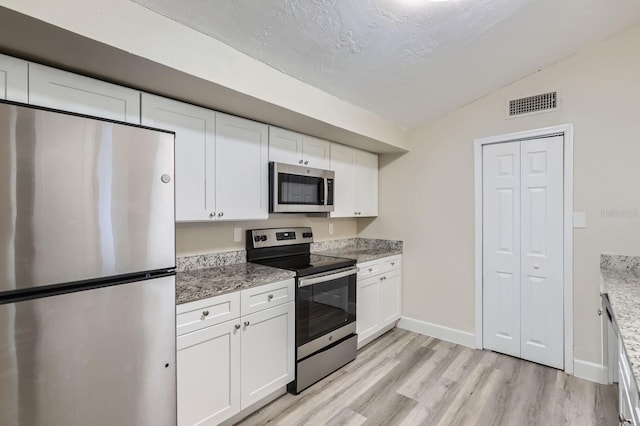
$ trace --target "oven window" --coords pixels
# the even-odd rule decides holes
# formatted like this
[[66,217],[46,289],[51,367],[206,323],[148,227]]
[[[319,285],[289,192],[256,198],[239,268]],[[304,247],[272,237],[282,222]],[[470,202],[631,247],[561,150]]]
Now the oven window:
[[296,307],[296,326],[297,346],[300,346],[341,327],[355,321],[356,281],[356,274],[299,288],[298,289]]
[[299,175],[284,173],[278,173],[278,204],[324,205],[324,178]]

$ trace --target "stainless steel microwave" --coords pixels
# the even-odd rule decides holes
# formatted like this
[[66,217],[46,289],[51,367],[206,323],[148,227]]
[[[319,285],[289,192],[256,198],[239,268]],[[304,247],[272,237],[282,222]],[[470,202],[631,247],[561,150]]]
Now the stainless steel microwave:
[[330,212],[334,210],[334,171],[320,169],[274,162],[269,162],[269,186],[270,212],[279,213]]

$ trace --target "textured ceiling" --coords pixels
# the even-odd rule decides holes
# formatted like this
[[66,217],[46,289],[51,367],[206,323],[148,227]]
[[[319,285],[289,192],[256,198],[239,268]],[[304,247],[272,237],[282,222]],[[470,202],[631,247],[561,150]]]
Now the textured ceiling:
[[571,54],[585,45],[612,35],[640,22],[640,0],[456,0],[448,2],[409,0],[131,0],[216,39],[250,56],[298,79],[356,105],[363,107],[409,130]]

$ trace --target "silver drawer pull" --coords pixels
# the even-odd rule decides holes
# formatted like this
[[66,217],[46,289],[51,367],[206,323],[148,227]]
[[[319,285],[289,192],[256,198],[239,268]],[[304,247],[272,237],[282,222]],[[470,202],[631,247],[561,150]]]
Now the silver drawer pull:
[[241,325],[240,324],[236,324],[235,327],[236,331],[237,330],[241,328]]
[[246,327],[250,325],[250,322],[249,321],[245,321],[244,324],[245,328]]
[[209,315],[209,311],[207,310],[206,310],[202,312],[203,316],[205,316],[205,317]]
[[274,298],[273,294],[270,294],[266,297],[268,297],[268,300],[272,300]]
[[391,266],[394,266],[395,264],[395,262],[391,262]]
[[373,269],[372,268],[368,268],[368,271],[371,272],[372,272]]

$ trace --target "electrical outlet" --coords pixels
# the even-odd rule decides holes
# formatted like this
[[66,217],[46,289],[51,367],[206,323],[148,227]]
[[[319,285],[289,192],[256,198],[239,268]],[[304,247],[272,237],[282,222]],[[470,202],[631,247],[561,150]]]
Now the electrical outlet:
[[334,231],[333,223],[329,223],[328,233],[331,235],[335,232]]
[[238,227],[235,227],[234,230],[234,242],[241,242],[242,240],[242,228]]

